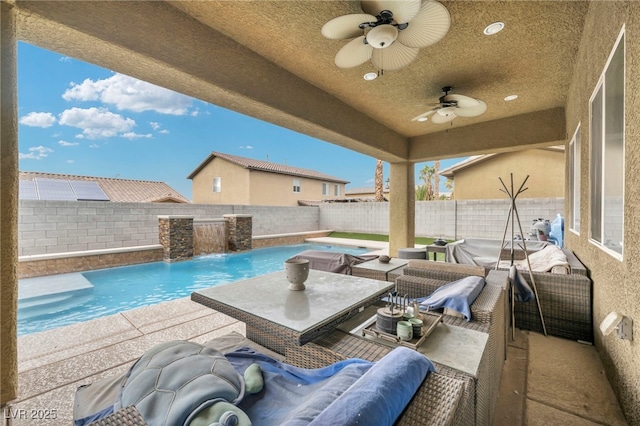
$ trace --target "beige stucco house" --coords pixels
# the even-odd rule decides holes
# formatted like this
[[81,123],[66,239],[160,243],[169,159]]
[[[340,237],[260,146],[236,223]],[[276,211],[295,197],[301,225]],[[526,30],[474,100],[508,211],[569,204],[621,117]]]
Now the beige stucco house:
[[502,186],[499,180],[500,177],[509,188],[511,174],[513,174],[514,186],[519,187],[527,176],[526,189],[518,198],[547,198],[564,197],[565,161],[564,146],[560,146],[493,154],[472,156],[441,171],[440,175],[454,180],[455,188],[452,199],[458,200],[481,199],[495,199],[504,198],[505,194],[499,190]]
[[213,151],[188,177],[192,182],[193,202],[205,204],[271,205],[296,206],[302,201],[315,201],[341,199],[345,198],[345,187],[347,181],[312,170],[272,162],[252,159]]

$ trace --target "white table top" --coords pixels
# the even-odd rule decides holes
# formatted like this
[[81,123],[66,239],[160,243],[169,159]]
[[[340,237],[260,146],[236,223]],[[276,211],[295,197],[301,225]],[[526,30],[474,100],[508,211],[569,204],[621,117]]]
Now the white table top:
[[408,259],[403,259],[391,258],[388,263],[383,263],[376,259],[354,265],[353,268],[359,268],[372,270],[384,272],[389,272],[404,266],[408,263]]
[[310,270],[308,279],[305,283],[306,289],[302,291],[293,291],[288,289],[289,284],[284,270],[262,276],[196,291],[201,295],[215,300],[231,307],[291,329],[300,333],[317,328],[321,324],[326,323],[338,315],[360,306],[377,294],[385,294],[393,289],[394,283],[359,277],[314,270]]

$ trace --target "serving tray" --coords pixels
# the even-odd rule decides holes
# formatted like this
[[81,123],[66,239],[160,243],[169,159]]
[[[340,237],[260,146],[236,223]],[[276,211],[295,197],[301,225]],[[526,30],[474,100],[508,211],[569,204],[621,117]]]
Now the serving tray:
[[400,339],[397,335],[385,332],[376,327],[376,316],[374,316],[367,321],[362,329],[362,335],[374,337],[416,350],[426,339],[440,322],[442,322],[442,314],[431,312],[421,312],[423,323],[423,332],[421,337],[406,341]]

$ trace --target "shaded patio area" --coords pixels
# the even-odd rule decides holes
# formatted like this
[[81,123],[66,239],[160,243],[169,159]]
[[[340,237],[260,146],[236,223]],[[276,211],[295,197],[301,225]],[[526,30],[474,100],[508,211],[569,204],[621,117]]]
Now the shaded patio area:
[[[19,391],[17,401],[10,407],[14,425],[68,424],[72,421],[73,400],[76,387],[108,376],[121,374],[144,352],[158,343],[181,339],[202,343],[233,331],[244,334],[245,327],[243,323],[185,298],[133,310],[62,328],[19,337]],[[626,424],[604,372],[595,347],[531,332],[516,331],[516,341],[510,342],[507,361],[505,365],[496,416],[496,425],[539,425],[595,424],[622,425]],[[51,413],[51,418],[47,420],[31,418],[32,409]]]

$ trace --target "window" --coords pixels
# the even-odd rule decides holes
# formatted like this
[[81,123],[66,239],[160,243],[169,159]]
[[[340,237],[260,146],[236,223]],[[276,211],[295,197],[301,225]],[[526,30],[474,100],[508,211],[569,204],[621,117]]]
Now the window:
[[301,183],[299,179],[293,179],[293,192],[296,193],[300,193],[301,191]]
[[329,184],[327,183],[322,183],[322,194],[323,196],[327,196],[330,195]]
[[335,186],[334,184],[334,196],[340,196],[341,194],[340,185],[336,184]]
[[569,199],[570,221],[570,229],[578,233],[580,232],[580,197],[581,199],[580,188],[581,156],[580,153],[581,145],[580,126],[579,124],[569,145],[570,164],[569,179]]
[[624,200],[624,153],[625,75],[625,40],[623,27],[604,72],[601,76],[591,100],[591,127],[590,184],[590,238],[592,242],[610,252],[618,258],[622,257],[623,244]]
[[220,177],[217,177],[213,178],[213,192],[221,192],[221,179]]

